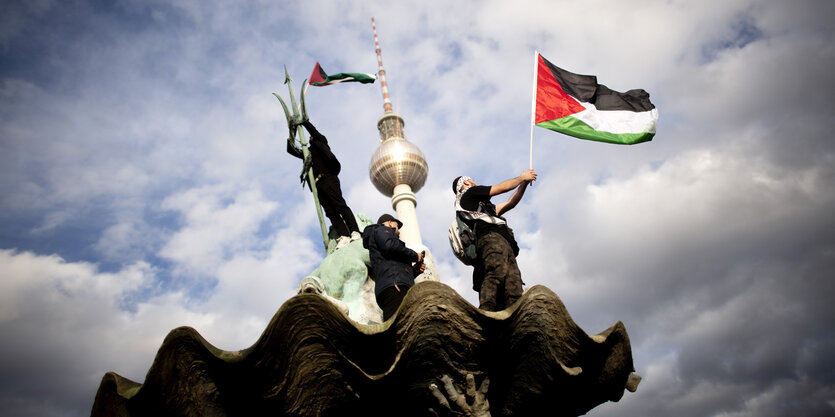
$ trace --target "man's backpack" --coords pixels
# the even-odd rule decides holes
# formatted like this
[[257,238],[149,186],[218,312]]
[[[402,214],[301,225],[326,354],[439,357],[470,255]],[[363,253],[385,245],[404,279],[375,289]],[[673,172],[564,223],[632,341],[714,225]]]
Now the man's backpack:
[[477,258],[476,243],[476,237],[474,231],[465,223],[461,220],[460,216],[456,213],[456,217],[449,228],[448,233],[451,247],[454,254],[460,261],[466,265],[472,265]]

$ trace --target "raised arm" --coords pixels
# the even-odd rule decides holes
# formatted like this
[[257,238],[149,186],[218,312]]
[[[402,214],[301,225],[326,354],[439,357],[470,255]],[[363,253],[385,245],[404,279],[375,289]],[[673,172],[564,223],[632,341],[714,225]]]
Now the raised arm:
[[490,193],[489,193],[491,197],[496,195],[505,193],[514,189],[524,182],[528,182],[536,180],[537,175],[533,169],[528,169],[530,170],[525,171],[517,177],[506,180],[498,184],[491,186]]
[[517,187],[515,191],[507,201],[503,203],[496,205],[496,213],[500,216],[514,208],[518,203],[524,195],[525,191],[530,184],[530,181],[524,181]]
[[325,136],[318,131],[312,123],[308,120],[307,120],[301,124],[304,126],[311,136],[311,143],[318,141],[322,143],[326,146],[328,146],[328,142]]
[[378,248],[383,256],[389,259],[398,260],[408,262],[414,262],[422,260],[422,255],[407,247],[405,245],[401,240],[391,233],[385,233],[379,227],[376,232],[376,236]]

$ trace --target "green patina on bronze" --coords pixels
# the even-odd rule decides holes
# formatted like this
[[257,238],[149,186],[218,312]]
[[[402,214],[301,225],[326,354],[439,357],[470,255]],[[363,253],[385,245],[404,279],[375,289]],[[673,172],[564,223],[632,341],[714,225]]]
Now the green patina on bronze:
[[[336,251],[335,246],[335,233],[331,231],[330,247],[326,248],[329,255],[324,258],[322,262],[310,275],[320,278],[325,286],[326,294],[349,303],[359,299],[368,274],[367,268],[370,264],[369,251],[363,247],[361,239],[355,240]],[[363,214],[357,213],[355,217],[360,231],[374,222]]]

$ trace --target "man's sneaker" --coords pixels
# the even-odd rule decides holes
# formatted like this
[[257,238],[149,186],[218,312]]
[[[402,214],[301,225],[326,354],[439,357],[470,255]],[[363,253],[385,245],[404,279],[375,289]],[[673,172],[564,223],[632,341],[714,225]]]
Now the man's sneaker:
[[336,250],[337,249],[339,249],[350,243],[351,239],[347,236],[340,236],[337,240]]
[[350,237],[351,241],[361,239],[361,234],[357,231],[353,231],[355,232],[352,232]]

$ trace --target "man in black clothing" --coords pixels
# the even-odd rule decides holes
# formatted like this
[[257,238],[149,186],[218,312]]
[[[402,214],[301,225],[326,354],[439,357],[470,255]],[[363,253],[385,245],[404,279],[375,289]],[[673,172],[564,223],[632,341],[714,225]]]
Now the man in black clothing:
[[378,220],[377,224],[367,226],[362,233],[363,245],[368,250],[371,264],[370,273],[371,277],[375,282],[375,295],[378,305],[382,309],[384,321],[391,317],[397,310],[409,288],[414,285],[414,278],[425,270],[424,255],[408,248],[399,238],[399,228],[403,225],[400,221],[388,214],[384,214]]
[[[521,199],[527,187],[538,175],[531,169],[524,172],[519,176],[491,186],[478,186],[472,178],[464,176],[457,177],[452,184],[453,190],[456,194],[455,207],[456,213],[475,233],[478,258],[474,264],[473,289],[479,292],[479,308],[489,311],[501,311],[512,305],[522,294],[522,279],[516,260],[519,250],[518,246],[511,231],[502,215],[516,206]],[[495,205],[490,202],[491,197],[516,189],[506,202]]]
[[[357,223],[353,213],[343,198],[338,175],[341,169],[341,165],[329,147],[326,137],[319,132],[308,119],[301,123],[311,135],[309,147],[313,172],[318,193],[319,201],[339,238],[337,240],[337,249],[354,240],[359,239],[360,235]],[[303,160],[303,151],[296,146],[292,136],[288,139],[287,152]],[[303,175],[306,174],[306,166]]]

